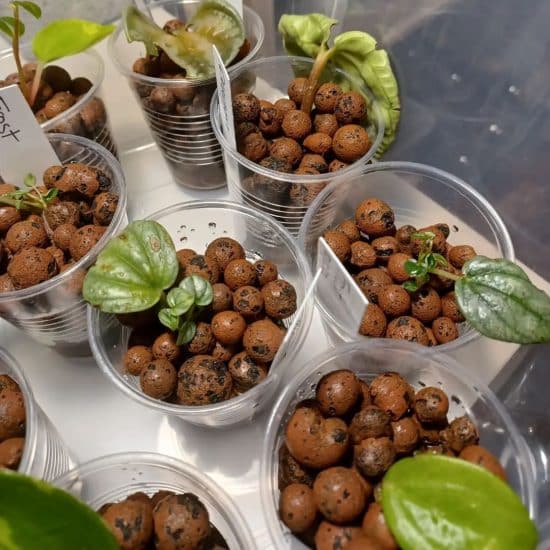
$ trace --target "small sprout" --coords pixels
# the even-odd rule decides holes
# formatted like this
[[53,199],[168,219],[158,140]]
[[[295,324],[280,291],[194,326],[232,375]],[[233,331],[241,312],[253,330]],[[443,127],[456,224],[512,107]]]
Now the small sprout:
[[24,188],[9,192],[0,196],[0,204],[12,206],[19,210],[25,210],[37,213],[42,213],[53,200],[57,197],[59,190],[56,188],[49,189],[46,193],[41,193],[36,184],[36,177],[29,173],[24,179]]

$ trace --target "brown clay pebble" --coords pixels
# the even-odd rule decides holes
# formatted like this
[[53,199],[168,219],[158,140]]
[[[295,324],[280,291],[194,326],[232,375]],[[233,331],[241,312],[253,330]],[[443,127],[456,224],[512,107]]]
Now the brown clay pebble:
[[295,483],[288,486],[281,492],[279,506],[279,511],[281,519],[290,530],[294,533],[302,533],[308,530],[314,523],[317,516],[317,508],[313,491],[309,486],[304,484]]
[[236,353],[238,349],[236,345],[225,345],[216,340],[214,347],[211,353],[212,357],[218,360],[222,361],[226,363],[230,361],[230,360]]
[[145,394],[156,399],[164,400],[168,398],[173,394],[177,384],[177,372],[172,363],[165,359],[156,359],[143,368],[140,375],[140,387]]
[[69,252],[71,256],[76,262],[89,253],[102,237],[105,231],[105,227],[94,225],[86,225],[76,230],[71,239],[69,247]]
[[21,216],[20,211],[15,208],[10,206],[0,206],[0,233],[4,233],[10,229],[13,225],[21,220]]
[[477,254],[474,248],[468,245],[458,245],[451,248],[448,254],[448,258],[451,264],[457,269],[461,269],[466,262],[476,256]]
[[374,437],[391,436],[390,418],[388,414],[377,406],[371,405],[362,408],[359,412],[355,414],[349,426],[349,431],[351,438],[353,444],[357,444],[364,439]]
[[479,441],[479,435],[475,425],[468,416],[462,416],[454,419],[441,433],[441,442],[455,453],[460,453],[464,447],[472,445],[477,445]]
[[280,491],[281,491],[290,484],[304,484],[311,488],[313,485],[315,474],[300,464],[290,453],[287,447],[283,444],[279,449],[278,458],[279,458],[278,479],[278,486]]
[[284,333],[282,329],[270,320],[265,319],[257,321],[249,325],[244,332],[243,341],[243,346],[252,359],[264,363],[272,361],[276,354],[284,338]]
[[458,330],[456,324],[450,319],[446,317],[437,317],[433,322],[431,327],[434,335],[439,344],[444,344],[454,340],[458,338],[459,336]]
[[189,262],[193,257],[197,255],[195,251],[191,249],[179,249],[176,254],[180,268],[184,273],[187,266]]
[[[361,527],[345,526],[336,525],[327,521],[322,521],[319,526],[316,532],[314,541],[316,550],[331,550],[349,548],[353,541],[364,538]],[[365,547],[360,550],[376,550],[373,548]]]
[[114,536],[121,550],[144,550],[146,549],[153,534],[153,520],[150,508],[143,502],[136,500],[125,500],[123,501],[109,505],[102,514],[103,519]]
[[5,440],[0,443],[0,469],[5,468],[13,470],[17,470],[21,460],[25,443],[25,439],[22,437],[17,437],[11,438]]
[[274,103],[274,107],[278,109],[283,115],[287,112],[291,110],[295,110],[297,107],[296,103],[290,99],[284,98],[280,98]]
[[354,462],[360,473],[367,477],[378,477],[386,472],[395,460],[395,447],[389,437],[380,437],[378,438],[369,438],[362,440],[359,444],[354,447]]
[[196,328],[194,336],[187,344],[187,351],[192,354],[210,354],[214,347],[215,341],[210,324],[203,322],[196,323]]
[[227,368],[224,363],[207,355],[197,355],[188,359],[182,364],[178,374],[178,379],[177,392],[178,402],[183,405],[204,405],[211,404],[226,400],[230,398],[232,387],[232,380]]
[[55,245],[65,252],[69,251],[69,247],[74,234],[77,229],[75,225],[71,224],[61,224],[53,231],[52,239]]
[[321,132],[317,132],[307,136],[304,140],[303,144],[305,148],[313,153],[320,155],[324,155],[330,151],[332,146],[332,138],[326,134]]
[[154,507],[153,516],[156,548],[160,550],[194,550],[202,547],[210,535],[211,530],[208,511],[198,497],[191,493],[166,496]]
[[4,391],[6,389],[20,391],[20,389],[18,383],[12,378],[8,375],[4,374],[0,374],[0,392]]
[[388,259],[387,266],[388,272],[394,281],[398,283],[402,283],[408,280],[410,277],[405,268],[405,262],[406,262],[412,259],[412,256],[406,253],[398,252],[391,255]]
[[[434,236],[432,240],[432,251],[443,254],[445,253],[447,246],[445,232],[441,228],[441,226],[433,225],[431,226],[425,227],[418,230],[419,233],[423,233],[428,232],[432,233]],[[418,254],[424,243],[420,238],[411,238],[412,252],[416,255]]]
[[391,321],[388,326],[386,333],[386,337],[396,339],[400,339],[421,344],[428,347],[429,339],[424,325],[414,317],[406,316],[401,316]]
[[264,305],[263,291],[261,291],[255,287],[251,286],[245,286],[237,289],[233,294],[233,309],[242,315],[246,319],[254,319],[263,311]]
[[352,163],[358,160],[367,153],[371,145],[370,139],[368,134],[364,128],[355,124],[349,124],[339,128],[334,135],[332,144],[333,150],[337,158],[342,161],[348,163]]
[[76,101],[74,96],[69,92],[65,91],[61,91],[54,94],[52,98],[48,100],[43,108],[43,112],[48,119],[51,119],[70,108]]
[[397,454],[409,454],[417,447],[419,440],[419,432],[417,424],[409,417],[405,417],[391,424],[393,439],[393,443]]
[[351,469],[337,466],[326,469],[319,473],[313,485],[313,491],[316,505],[323,516],[330,521],[338,524],[351,522],[364,512],[366,501],[366,494],[357,472]]
[[441,441],[441,431],[446,427],[444,424],[440,425],[433,425],[425,424],[421,423],[415,414],[413,414],[412,419],[418,427],[420,440],[422,442],[426,445],[430,445],[432,446],[439,445]]
[[244,259],[238,259],[228,262],[224,271],[224,283],[233,291],[242,286],[254,286],[256,281],[256,269],[252,263]]
[[361,394],[358,379],[352,371],[348,370],[336,370],[322,377],[317,385],[316,392],[316,397],[322,412],[327,416],[342,416],[348,413],[355,405],[359,399]]
[[345,163],[338,159],[335,159],[330,162],[328,169],[329,172],[334,172],[346,168],[349,164]]
[[307,82],[307,78],[303,77],[298,77],[290,81],[287,89],[288,95],[290,100],[294,101],[296,105],[300,105],[303,99],[304,90]]
[[453,291],[441,296],[441,312],[442,316],[450,319],[456,323],[460,323],[465,321],[465,319],[459,308],[456,300],[456,296],[454,291]]
[[477,445],[468,445],[459,453],[459,458],[478,465],[488,470],[504,481],[507,481],[506,473],[503,467],[497,458],[485,448]]
[[446,422],[447,413],[449,408],[449,402],[446,394],[441,389],[433,387],[424,387],[415,394],[413,404],[416,416],[422,423],[433,424],[438,424]]
[[282,137],[274,140],[269,147],[269,152],[272,157],[287,162],[292,166],[295,166],[299,163],[303,156],[303,152],[301,147],[296,140],[286,137]]
[[55,187],[59,190],[60,194],[67,193],[77,193],[89,201],[93,198],[100,188],[100,173],[94,168],[81,163],[70,163],[56,170],[57,167],[50,167],[50,172],[46,171],[44,175],[44,184],[48,187]]
[[350,124],[353,122],[359,121],[364,117],[366,110],[366,102],[362,95],[356,92],[348,92],[340,95],[334,107],[334,113],[337,119],[340,124]]
[[351,256],[349,261],[352,266],[361,270],[374,267],[376,265],[377,257],[376,252],[370,244],[359,240],[351,244]]
[[265,365],[256,362],[250,357],[246,351],[242,351],[231,358],[228,365],[229,371],[233,379],[234,386],[239,392],[243,392],[262,382],[267,377],[267,370]]
[[185,276],[197,275],[207,280],[212,284],[214,284],[218,282],[220,275],[220,271],[217,262],[211,257],[197,254],[188,261],[185,270]]
[[268,283],[277,280],[278,276],[278,269],[276,265],[272,262],[268,260],[259,260],[254,263],[256,271],[258,285],[262,287]]
[[15,223],[8,231],[4,243],[7,248],[13,255],[25,248],[34,247],[44,248],[48,241],[48,237],[42,223],[26,220]]
[[370,302],[375,304],[378,303],[378,293],[386,286],[392,284],[392,280],[388,273],[379,268],[369,268],[360,272],[355,278],[357,283]]
[[362,526],[363,531],[373,542],[375,550],[398,550],[398,545],[387,525],[381,507],[379,503],[374,502],[370,504],[366,514],[363,519]]
[[116,194],[109,192],[103,192],[95,196],[92,205],[94,222],[103,226],[108,226],[111,222],[116,212],[119,198]]
[[15,290],[15,287],[11,279],[7,273],[0,275],[0,292],[10,292]]
[[413,316],[424,323],[429,323],[438,317],[441,313],[441,300],[439,294],[433,289],[427,286],[425,286],[411,295],[411,311]]
[[368,304],[367,306],[359,328],[359,333],[364,336],[368,336],[378,338],[384,336],[387,326],[387,320],[385,314],[379,306],[375,304]]
[[312,173],[325,173],[328,169],[328,165],[324,158],[319,154],[315,154],[307,153],[302,156],[299,167],[300,172],[296,171],[295,173],[300,173],[307,174],[310,170],[315,171]]
[[154,359],[151,348],[143,345],[137,345],[129,348],[124,357],[124,365],[127,372],[134,376],[139,376],[144,368]]
[[238,151],[248,159],[254,162],[258,162],[266,156],[268,151],[268,144],[264,137],[259,133],[252,133],[247,135],[238,141]]
[[277,135],[280,131],[284,113],[278,109],[272,104],[269,102],[264,100],[260,100],[259,130],[266,136],[272,136]]
[[336,105],[343,92],[342,88],[338,85],[332,82],[327,82],[320,85],[314,97],[314,101],[317,112],[322,113],[333,113],[336,107]]
[[171,362],[175,362],[180,356],[180,348],[177,344],[175,334],[171,332],[164,332],[155,339],[152,346],[152,353],[155,359],[165,359]]
[[433,347],[439,345],[438,341],[437,341],[433,332],[431,328],[427,327],[426,326],[426,331],[428,338],[428,347]]
[[346,423],[339,418],[324,419],[319,409],[311,407],[299,407],[294,411],[287,424],[285,434],[286,445],[291,455],[303,466],[320,470],[338,464],[347,452],[349,443],[348,429]]
[[258,99],[254,95],[246,93],[241,93],[234,97],[232,102],[234,119],[236,123],[245,122],[256,122],[260,113],[260,104]]
[[0,390],[0,441],[6,439],[23,436],[25,432],[25,422],[26,416],[24,399],[21,391],[18,386],[14,387],[9,386]]
[[16,289],[20,289],[27,288],[40,283],[49,279],[58,273],[58,269],[57,264],[54,258],[50,253],[43,249],[35,247],[30,247],[22,250],[18,253],[14,255],[7,267],[8,274]]
[[400,247],[400,251],[407,254],[412,254],[413,250],[412,237],[417,231],[415,227],[411,225],[404,225],[397,229],[395,237],[398,242]]
[[324,233],[323,236],[329,246],[338,258],[343,263],[347,262],[351,255],[351,247],[350,242],[348,238],[343,232],[335,230],[329,230]]
[[300,141],[310,134],[312,127],[311,117],[306,113],[300,110],[292,110],[284,114],[282,125],[282,129],[286,137]]
[[314,131],[318,133],[322,133],[327,135],[332,138],[339,127],[338,122],[336,118],[333,114],[317,114],[314,118],[313,127]]
[[80,216],[80,210],[79,206],[76,202],[68,201],[57,201],[49,204],[44,213],[44,217],[49,229],[53,231],[59,226],[63,224],[71,224],[75,226],[79,226]]
[[237,312],[228,310],[217,313],[212,319],[211,324],[212,333],[217,341],[225,345],[236,344],[241,341],[247,327],[246,322],[242,315]]
[[353,219],[344,220],[337,225],[335,229],[345,234],[349,240],[351,244],[352,244],[360,240],[360,233]]
[[221,272],[225,270],[227,266],[232,260],[241,259],[245,259],[245,252],[242,246],[234,239],[227,237],[220,237],[211,242],[206,249],[205,256],[212,258],[217,264]]
[[360,203],[355,212],[355,220],[358,227],[362,232],[373,238],[384,235],[394,225],[394,212],[387,203],[375,198],[367,198]]
[[409,294],[402,286],[393,284],[382,288],[378,294],[378,304],[384,313],[389,316],[394,317],[401,316],[407,314],[411,306],[411,300]]
[[155,493],[155,494],[151,496],[150,501],[154,509],[158,503],[168,496],[170,496],[174,495],[174,493],[170,491],[164,490],[160,490]]
[[397,241],[394,237],[390,236],[384,236],[373,240],[371,245],[374,250],[376,254],[377,259],[379,263],[384,265],[388,263],[389,257],[395,253],[399,251],[399,246]]
[[408,410],[414,395],[414,391],[411,385],[402,377],[398,373],[386,372],[377,376],[370,384],[370,392],[373,403],[388,413],[393,421],[399,420]]
[[223,283],[216,283],[212,285],[213,291],[213,300],[211,306],[213,311],[216,313],[223,311],[229,310],[232,308],[233,300],[233,294],[229,287]]
[[280,320],[288,318],[296,312],[297,306],[297,296],[294,287],[288,282],[282,279],[279,279],[268,283],[262,287],[261,294],[267,315],[273,319]]

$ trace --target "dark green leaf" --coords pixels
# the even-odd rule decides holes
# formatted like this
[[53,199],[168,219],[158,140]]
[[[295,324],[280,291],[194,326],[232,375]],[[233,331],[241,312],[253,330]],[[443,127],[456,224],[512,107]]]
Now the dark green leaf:
[[432,253],[433,258],[435,259],[436,265],[437,266],[446,266],[448,263],[445,257],[442,255],[438,253]]
[[411,280],[412,281],[408,281],[404,282],[402,286],[408,291],[411,292],[416,292],[420,287],[416,282]]
[[177,316],[183,315],[185,313],[190,309],[194,302],[195,298],[195,293],[183,288],[172,288],[167,295],[167,302],[170,308],[172,315]]
[[18,0],[11,2],[11,5],[20,7],[29,13],[37,19],[40,19],[42,12],[40,6],[33,2],[29,1],[21,1]]
[[420,263],[415,260],[407,260],[404,264],[404,268],[407,273],[413,277],[423,275],[427,273],[426,266]]
[[14,36],[15,30],[17,27],[19,30],[19,35],[22,37],[25,31],[25,26],[22,21],[18,20],[11,16],[5,16],[0,19],[0,30],[5,33],[12,37]]
[[523,270],[513,263],[502,259],[494,260],[478,255],[463,266],[464,275],[454,284],[458,306],[469,323],[477,330],[489,338],[522,344],[550,342],[550,297],[531,283]]
[[82,52],[95,44],[113,32],[116,27],[112,24],[107,25],[103,25],[90,21],[75,19],[65,19],[52,22],[38,31],[34,37],[32,44],[34,54],[39,61],[46,63],[68,56]]
[[197,275],[192,275],[181,280],[179,287],[194,295],[194,303],[199,306],[205,306],[211,304],[213,297],[213,290],[211,284],[205,279]]
[[7,550],[98,550],[117,550],[118,546],[114,538],[97,513],[67,493],[40,481],[6,470],[1,470],[0,478],[0,548]]
[[99,255],[95,265],[90,268],[84,280],[83,293],[84,299],[104,312],[115,313],[126,313],[147,310],[159,301],[163,291],[173,285],[179,272],[179,266],[174,245],[168,232],[156,221],[133,221],[121,234],[110,241]]
[[519,498],[510,486],[483,468],[457,458],[425,454],[412,458],[405,458],[396,462],[385,475],[382,485],[382,505],[387,524],[403,550],[490,550],[532,550],[536,548],[537,538],[536,528]]
[[188,319],[182,326],[179,330],[177,341],[177,345],[181,345],[189,343],[194,337],[196,332],[196,325],[194,321]]
[[425,265],[427,266],[427,270],[429,271],[437,266],[437,261],[432,253],[431,253],[426,256],[425,261]]
[[160,322],[169,329],[174,332],[178,330],[179,323],[180,319],[179,315],[174,315],[171,309],[167,308],[164,308],[159,311],[158,316]]

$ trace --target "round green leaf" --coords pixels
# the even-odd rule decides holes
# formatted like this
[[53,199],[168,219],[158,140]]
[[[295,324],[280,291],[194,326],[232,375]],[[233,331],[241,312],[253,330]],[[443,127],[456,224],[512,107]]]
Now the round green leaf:
[[181,280],[179,287],[194,295],[194,303],[199,306],[205,306],[210,304],[213,299],[213,289],[209,281],[197,275],[192,275]]
[[170,307],[170,310],[173,315],[180,316],[187,312],[193,304],[195,299],[195,293],[183,288],[175,288],[170,290],[167,296],[167,302]]
[[189,343],[194,337],[196,332],[196,323],[191,320],[187,320],[184,324],[180,329],[178,335],[177,341],[177,345],[181,345]]
[[0,549],[5,550],[98,550],[117,550],[118,546],[113,536],[97,513],[69,494],[38,480],[5,470],[0,470]]
[[179,315],[173,314],[172,310],[168,308],[164,308],[159,311],[158,316],[160,322],[169,329],[174,332],[178,329],[179,323]]
[[175,247],[170,236],[163,226],[154,221],[134,221],[120,235],[112,239],[100,253],[94,266],[90,268],[85,278],[83,288],[83,298],[106,313],[126,313],[142,311],[150,308],[158,302],[164,290],[174,284],[179,271]]
[[386,521],[395,538],[403,550],[531,550],[536,547],[537,539],[536,527],[530,519],[527,511],[514,491],[507,484],[485,469],[460,459],[426,454],[411,458],[405,458],[395,463],[385,475],[382,485],[382,504]]
[[31,1],[17,0],[10,3],[13,6],[17,6],[21,8],[29,13],[37,19],[41,19],[42,11],[39,5]]
[[544,292],[533,285],[524,271],[514,263],[503,259],[494,260],[478,255],[463,266],[463,276],[455,284],[455,290],[458,306],[469,323],[477,330],[486,336],[494,339],[523,344],[546,342],[550,342],[550,297]]

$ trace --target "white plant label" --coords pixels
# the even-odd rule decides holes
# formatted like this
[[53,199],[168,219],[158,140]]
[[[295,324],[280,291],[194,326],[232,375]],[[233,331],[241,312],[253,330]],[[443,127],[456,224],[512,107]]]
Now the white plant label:
[[30,173],[34,174],[39,181],[45,169],[53,165],[61,164],[57,156],[40,126],[36,120],[32,111],[17,85],[0,88],[0,174],[4,180],[17,186],[22,185],[25,176]]
[[236,139],[235,135],[233,114],[231,85],[229,76],[223,61],[215,45],[213,48],[213,57],[216,75],[222,129],[225,137],[232,148],[236,150]]
[[357,332],[365,312],[365,309],[369,302],[352,277],[327,243],[325,239],[321,237],[318,241],[317,258],[317,267],[321,272],[317,293],[327,310],[337,319],[352,333]]
[[235,8],[241,17],[242,19],[243,15],[243,0],[228,0],[231,5]]

